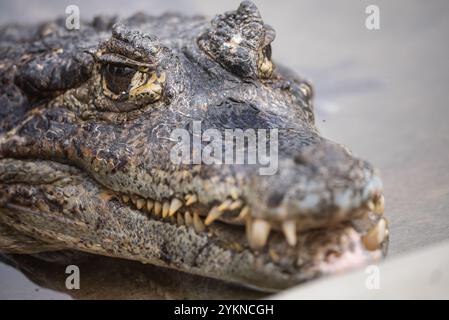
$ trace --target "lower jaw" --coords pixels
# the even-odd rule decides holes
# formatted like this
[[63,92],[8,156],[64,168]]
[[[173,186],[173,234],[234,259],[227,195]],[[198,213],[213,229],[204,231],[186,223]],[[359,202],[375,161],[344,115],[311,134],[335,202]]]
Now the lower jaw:
[[[122,195],[113,195],[118,206],[129,208],[136,214],[149,221],[156,221],[169,229],[177,230],[178,238],[169,240],[178,243],[184,242],[185,238],[194,235],[208,243],[208,248],[201,261],[186,265],[178,264],[181,254],[173,254],[168,264],[165,260],[162,265],[195,274],[233,282],[258,290],[273,292],[320,277],[343,273],[379,261],[386,255],[388,246],[388,222],[382,215],[367,210],[360,218],[349,221],[340,222],[326,228],[319,228],[297,232],[295,245],[288,244],[283,233],[279,230],[272,230],[264,245],[255,249],[248,237],[243,224],[231,224],[218,220],[206,226],[204,218],[209,210],[204,210],[199,214],[192,214],[193,218],[189,223],[185,217],[189,208],[182,208],[173,215],[160,213],[156,214],[151,210],[136,207],[137,201],[131,199],[124,205]],[[211,256],[209,263],[204,256]],[[231,220],[235,221],[235,213]],[[146,259],[136,259],[144,262]],[[240,260],[243,265],[237,265]]]

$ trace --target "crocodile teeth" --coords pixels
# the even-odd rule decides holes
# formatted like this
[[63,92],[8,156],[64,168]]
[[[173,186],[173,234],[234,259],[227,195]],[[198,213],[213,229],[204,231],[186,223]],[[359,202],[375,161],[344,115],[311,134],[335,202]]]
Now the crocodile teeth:
[[156,201],[155,200],[154,207],[154,214],[157,216],[159,216],[161,212],[162,208],[162,206],[160,202]]
[[195,231],[199,233],[204,231],[205,230],[205,226],[201,219],[197,213],[194,213],[193,220],[193,224]]
[[139,210],[143,208],[143,207],[146,203],[147,202],[143,199],[137,199],[136,202],[136,204],[135,204],[137,208],[138,210],[139,208]]
[[189,194],[191,195],[186,195],[185,198],[186,202],[185,205],[188,206],[189,206],[197,202],[198,200],[197,195],[193,194]]
[[376,202],[375,200],[373,212],[375,212],[377,214],[382,215],[384,213],[385,201],[384,197],[382,194],[377,200]]
[[245,220],[246,221],[245,225],[245,229],[248,242],[249,243],[251,244],[252,234],[252,221],[251,217],[248,216]]
[[236,200],[238,201],[234,201],[229,207],[229,210],[236,210],[240,208],[241,208],[241,207],[243,204],[244,203],[240,200]]
[[36,204],[40,211],[44,212],[48,212],[50,210],[47,204],[43,202],[39,201],[38,200],[37,204]]
[[286,221],[282,223],[282,230],[286,238],[287,242],[290,246],[295,246],[297,241],[296,232],[296,222],[293,220],[289,220],[291,221]]
[[175,198],[171,201],[171,203],[169,209],[169,216],[173,216],[177,211],[178,210],[183,206],[183,204],[179,199]]
[[275,263],[279,263],[281,259],[281,258],[277,252],[275,250],[271,249],[269,250],[269,254],[271,258]]
[[167,217],[169,212],[170,206],[170,205],[167,201],[163,203],[162,208],[162,217],[165,218]]
[[233,199],[236,200],[239,198],[239,193],[237,189],[233,188],[230,190],[230,194]]
[[387,227],[386,220],[384,219],[380,219],[377,225],[372,229],[365,235],[361,238],[366,248],[367,249],[371,251],[377,250],[380,246],[387,234]]
[[250,213],[250,209],[249,206],[246,206],[240,211],[239,216],[234,219],[234,222],[239,222],[244,221],[249,214]]
[[186,213],[185,211],[185,215],[184,217],[186,226],[190,226],[189,227],[193,225],[193,219],[189,211],[187,211]]
[[137,198],[133,196],[131,196],[131,199],[130,197],[132,203],[133,203],[135,206],[137,202]]
[[209,225],[214,221],[220,217],[223,213],[223,211],[220,211],[218,207],[213,207],[208,214],[205,220],[205,224],[208,226]]
[[217,209],[222,212],[227,210],[231,205],[232,204],[232,200],[226,200],[220,204]]
[[178,226],[180,226],[184,225],[184,219],[181,213],[177,213],[177,222]]
[[150,200],[147,200],[146,204],[146,208],[148,212],[152,212],[150,211],[152,210],[154,206],[154,202]]
[[251,229],[250,233],[249,242],[251,247],[255,249],[259,249],[264,247],[267,241],[270,232],[271,226],[267,221],[260,219],[255,219],[254,221],[250,222],[251,226],[250,229]]
[[370,211],[374,211],[375,207],[374,202],[371,200],[367,202],[367,206]]
[[128,195],[122,195],[122,199],[125,204],[129,202],[130,198]]

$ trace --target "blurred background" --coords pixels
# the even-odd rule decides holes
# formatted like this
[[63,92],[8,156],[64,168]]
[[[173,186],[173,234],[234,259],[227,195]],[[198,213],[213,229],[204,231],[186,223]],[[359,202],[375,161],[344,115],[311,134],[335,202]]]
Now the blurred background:
[[[273,44],[273,57],[275,62],[288,66],[301,75],[311,80],[315,87],[317,124],[325,136],[348,146],[358,155],[367,159],[380,169],[384,182],[386,201],[386,213],[391,225],[389,258],[449,239],[449,58],[449,2],[442,0],[428,2],[408,0],[392,1],[382,0],[349,0],[341,1],[325,0],[256,1],[264,21],[275,28],[277,36]],[[0,1],[0,24],[12,23],[29,24],[65,15],[67,5],[79,5],[82,20],[88,20],[99,14],[128,16],[140,10],[155,15],[168,11],[178,11],[187,14],[199,14],[209,16],[237,8],[240,1],[206,1],[194,0],[184,1],[114,0],[105,1],[43,0],[38,1],[6,0]],[[0,262],[0,298],[68,297],[67,295],[44,289],[26,279],[19,271]],[[365,8],[372,3],[380,8],[380,30],[368,30],[365,26]]]

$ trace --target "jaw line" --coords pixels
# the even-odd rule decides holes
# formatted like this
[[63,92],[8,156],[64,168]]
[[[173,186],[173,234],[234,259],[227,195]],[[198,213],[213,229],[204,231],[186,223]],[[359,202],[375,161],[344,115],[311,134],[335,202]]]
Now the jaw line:
[[[103,186],[86,173],[74,167],[55,162],[34,160],[12,160],[19,162],[30,162],[34,165],[41,162],[45,165],[49,164],[51,169],[60,168],[75,180],[68,185],[80,190],[76,200],[86,204],[92,214],[85,212],[81,219],[83,224],[92,221],[86,235],[98,240],[101,248],[104,235],[114,231],[110,226],[119,226],[119,230],[125,231],[125,242],[133,240],[126,237],[140,233],[139,240],[159,250],[163,249],[164,244],[169,244],[182,256],[182,248],[177,247],[185,241],[185,235],[198,240],[191,240],[196,247],[201,242],[220,251],[225,255],[244,257],[262,264],[255,269],[256,265],[246,265],[235,275],[230,267],[214,265],[213,271],[207,271],[209,258],[203,257],[201,267],[179,267],[175,264],[163,262],[159,256],[149,261],[142,255],[129,254],[122,246],[123,237],[114,239],[110,245],[116,244],[119,251],[108,252],[107,246],[100,250],[95,247],[78,247],[72,243],[68,246],[66,242],[59,242],[62,246],[98,254],[120,257],[154,264],[226,280],[248,283],[259,287],[282,286],[305,281],[320,274],[333,273],[355,265],[338,264],[342,259],[349,261],[346,254],[343,258],[323,265],[324,254],[329,247],[339,250],[344,254],[348,248],[339,241],[352,231],[354,245],[361,247],[360,234],[348,223],[319,230],[311,230],[298,235],[300,244],[295,247],[289,247],[280,232],[272,232],[265,248],[253,251],[248,245],[242,227],[229,225],[222,222],[216,222],[209,226],[209,230],[198,233],[191,227],[174,225],[147,217],[145,213],[117,200],[117,196]],[[74,219],[69,225],[65,214],[57,212],[49,212],[53,215],[49,217],[40,216],[53,224],[52,227],[43,222],[42,228],[51,228],[55,226],[61,230],[61,236],[64,237],[74,225]],[[379,260],[381,254],[378,250],[371,252],[365,251],[356,253],[356,257],[362,257],[363,261]],[[19,215],[35,216],[40,213],[28,208]],[[305,269],[304,265],[296,266],[301,257],[313,265]],[[144,230],[153,230],[152,237],[164,238],[155,241],[156,238],[146,238]],[[270,275],[273,279],[264,284],[262,279]],[[238,260],[230,260],[235,267],[240,266]],[[104,225],[100,225],[102,229],[98,230],[96,226],[101,220]],[[45,174],[41,167],[35,174]],[[22,208],[17,206],[11,208],[14,212]],[[176,261],[181,256],[167,257]],[[200,253],[203,249],[193,248],[193,251]],[[247,273],[254,273],[257,277],[249,277]],[[53,180],[46,183],[52,188]],[[231,243],[236,243],[241,246],[233,247]],[[59,223],[53,217],[60,217]],[[51,238],[50,242],[57,239]],[[31,188],[37,187],[31,184]]]

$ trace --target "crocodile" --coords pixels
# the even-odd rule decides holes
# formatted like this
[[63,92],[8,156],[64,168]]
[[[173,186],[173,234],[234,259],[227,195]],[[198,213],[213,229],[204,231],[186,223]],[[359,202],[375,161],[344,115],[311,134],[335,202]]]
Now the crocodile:
[[[268,291],[276,291],[323,276],[336,274],[379,261],[386,255],[389,235],[388,222],[384,215],[384,194],[378,171],[368,162],[357,157],[346,147],[322,137],[315,124],[313,101],[314,91],[310,82],[272,59],[271,44],[275,38],[275,30],[263,21],[258,9],[252,2],[243,1],[236,10],[217,15],[212,19],[175,13],[151,16],[141,12],[120,21],[117,17],[96,16],[92,21],[83,22],[79,30],[68,30],[62,18],[32,26],[4,25],[0,33],[0,250],[8,253],[31,254],[68,250],[132,260]],[[265,130],[264,140],[276,157],[276,171],[261,175],[265,163],[244,161],[192,161],[199,152],[189,145],[192,157],[175,162],[173,152],[180,143],[172,134],[180,129],[194,139],[200,134],[199,153],[210,151],[212,139],[202,139],[212,129],[223,133],[227,130]],[[254,147],[245,135],[242,144],[225,141],[236,151],[250,152]]]

